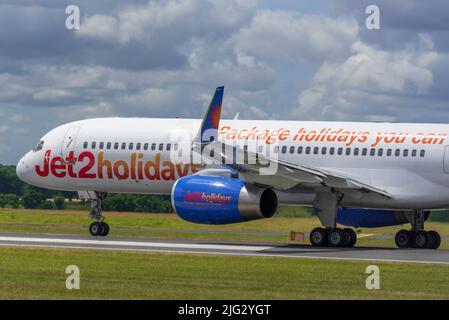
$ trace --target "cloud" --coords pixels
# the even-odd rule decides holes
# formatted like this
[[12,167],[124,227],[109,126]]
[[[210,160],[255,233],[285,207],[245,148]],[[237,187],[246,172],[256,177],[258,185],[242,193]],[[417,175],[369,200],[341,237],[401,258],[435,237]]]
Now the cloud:
[[[303,119],[350,120],[403,121],[412,119],[416,121],[423,120],[416,116],[423,108],[422,101],[429,96],[434,84],[434,73],[437,63],[441,61],[442,57],[432,50],[433,46],[429,38],[421,35],[421,44],[407,45],[401,50],[393,51],[387,51],[371,46],[359,41],[353,44],[350,56],[341,63],[324,62],[313,78],[310,87],[302,91],[297,98],[297,104],[292,111],[294,115]],[[427,103],[427,108],[439,108],[437,102]]]
[[[405,4],[395,1],[378,1],[381,11],[381,31],[368,31],[364,26],[366,0],[280,2],[271,0],[134,0],[125,2],[118,0],[60,0],[24,1],[4,0],[0,6],[0,88],[0,126],[10,128],[7,140],[0,135],[0,144],[10,151],[0,153],[0,162],[14,163],[47,131],[60,124],[79,119],[104,116],[151,117],[201,117],[216,86],[225,85],[223,117],[231,118],[239,111],[242,119],[277,119],[425,121],[434,122],[448,117],[449,78],[449,21],[445,14],[449,5],[442,1],[426,2],[411,0]],[[65,6],[76,3],[81,9],[81,30],[68,32],[65,27]]]
[[235,37],[236,47],[237,50],[258,56],[279,59],[286,59],[294,63],[303,62],[311,60],[319,60],[339,57],[346,52],[348,47],[356,39],[358,32],[358,26],[355,19],[347,18],[332,18],[320,15],[302,14],[294,12],[265,10],[261,10],[253,18],[249,26],[242,28]]

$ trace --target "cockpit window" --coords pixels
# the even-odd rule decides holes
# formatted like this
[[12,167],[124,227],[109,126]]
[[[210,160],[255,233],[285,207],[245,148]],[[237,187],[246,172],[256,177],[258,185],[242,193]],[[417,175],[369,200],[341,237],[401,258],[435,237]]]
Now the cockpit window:
[[44,143],[44,141],[42,140],[40,141],[39,142],[35,147],[34,146],[33,152],[36,152],[42,150]]

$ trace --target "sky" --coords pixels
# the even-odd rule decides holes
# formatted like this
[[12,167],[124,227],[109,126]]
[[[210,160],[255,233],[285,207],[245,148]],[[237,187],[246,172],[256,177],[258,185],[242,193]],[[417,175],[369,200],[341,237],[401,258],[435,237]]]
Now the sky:
[[[442,0],[387,0],[383,1],[345,0],[283,0],[136,0],[132,1],[104,0],[0,0],[0,164],[15,164],[46,132],[63,123],[81,119],[109,116],[144,117],[202,117],[215,87],[224,84],[223,118],[231,118],[239,111],[241,119],[421,122],[448,123],[449,117],[449,2]],[[367,29],[365,8],[373,3],[380,9],[380,29]],[[80,12],[80,30],[67,30],[67,5],[78,5]]]

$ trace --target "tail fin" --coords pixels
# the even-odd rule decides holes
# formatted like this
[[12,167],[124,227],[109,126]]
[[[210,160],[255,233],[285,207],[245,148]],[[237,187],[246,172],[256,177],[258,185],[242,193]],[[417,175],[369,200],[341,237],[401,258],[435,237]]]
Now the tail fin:
[[211,142],[216,141],[218,136],[218,131],[220,120],[221,114],[222,102],[224,90],[224,86],[216,87],[215,93],[204,117],[196,140],[201,143],[202,146],[206,145]]

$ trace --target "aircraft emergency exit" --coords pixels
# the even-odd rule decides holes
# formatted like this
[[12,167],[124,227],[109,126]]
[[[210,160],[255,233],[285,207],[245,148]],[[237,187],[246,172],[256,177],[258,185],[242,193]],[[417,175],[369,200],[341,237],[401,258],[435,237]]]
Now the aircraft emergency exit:
[[[218,87],[203,119],[103,118],[78,121],[59,126],[43,136],[34,148],[17,163],[17,175],[27,183],[45,188],[78,192],[81,199],[91,200],[92,211],[89,216],[94,220],[89,229],[92,236],[107,236],[110,227],[104,220],[102,204],[108,193],[171,194],[173,208],[181,218],[195,223],[214,224],[226,224],[273,217],[281,205],[310,206],[314,208],[323,226],[310,231],[310,242],[315,246],[350,247],[357,243],[356,233],[349,227],[370,228],[410,224],[411,228],[401,230],[396,234],[395,241],[398,247],[438,248],[442,239],[436,231],[425,231],[424,224],[431,211],[449,208],[449,124],[433,124],[342,122],[267,121],[220,120],[224,87]],[[348,228],[337,228],[338,223]]]

